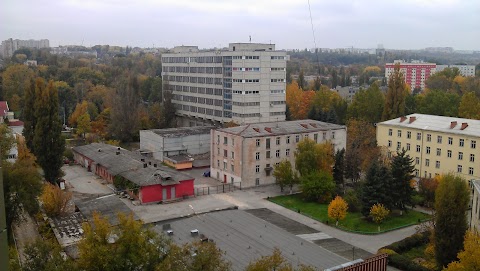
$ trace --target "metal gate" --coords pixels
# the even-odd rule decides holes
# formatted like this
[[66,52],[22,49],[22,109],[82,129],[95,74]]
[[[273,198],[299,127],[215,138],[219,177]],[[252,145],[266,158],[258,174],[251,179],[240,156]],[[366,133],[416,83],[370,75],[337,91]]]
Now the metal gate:
[[214,186],[202,187],[195,188],[195,195],[198,196],[214,194],[226,193],[231,192],[238,190],[241,190],[241,182],[236,182],[232,183],[227,183],[219,185]]

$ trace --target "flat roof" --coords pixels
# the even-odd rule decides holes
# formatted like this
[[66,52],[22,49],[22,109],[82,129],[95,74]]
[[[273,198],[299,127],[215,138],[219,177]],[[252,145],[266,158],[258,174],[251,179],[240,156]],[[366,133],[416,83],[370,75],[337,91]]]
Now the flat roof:
[[[274,248],[280,249],[283,256],[294,266],[298,266],[299,263],[316,267],[321,270],[339,265],[348,262],[348,260],[313,243],[309,242],[249,213],[239,210],[229,210],[203,214],[167,222],[158,222],[153,229],[159,233],[166,233],[165,224],[169,224],[171,230],[173,230],[173,235],[168,235],[175,243],[182,244],[196,240],[202,235],[215,243],[219,249],[225,252],[224,257],[232,263],[233,270],[243,270],[249,263],[258,259],[262,256],[267,256],[272,254]],[[198,235],[192,236],[191,230],[198,230]]]
[[215,129],[215,127],[213,126],[196,126],[194,127],[183,127],[177,128],[159,129],[143,130],[140,132],[150,131],[154,133],[163,137],[182,137],[191,135],[204,134],[209,134],[211,129]]
[[133,213],[134,215],[134,219],[137,220],[139,219],[126,204],[115,194],[109,194],[111,195],[102,196],[97,198],[83,199],[74,200],[75,204],[83,215],[85,216],[90,223],[93,223],[93,214],[95,211],[100,213],[100,214],[108,219],[109,223],[113,226],[119,224],[117,213],[123,213],[127,215]]
[[[452,117],[421,114],[416,113],[405,116],[405,120],[401,122],[401,117],[385,121],[378,124],[383,125],[398,127],[409,128],[421,130],[447,133],[472,136],[476,137],[480,137],[480,120],[467,119],[463,118]],[[468,126],[462,130],[462,124],[467,122]],[[451,129],[451,123],[456,121],[458,123]],[[411,117],[415,117],[414,121],[410,122]]]
[[346,129],[346,126],[323,122],[309,119],[303,120],[270,122],[251,124],[228,128],[218,129],[218,131],[232,134],[248,138],[251,137],[259,137],[292,134],[308,133],[318,131],[322,131]]

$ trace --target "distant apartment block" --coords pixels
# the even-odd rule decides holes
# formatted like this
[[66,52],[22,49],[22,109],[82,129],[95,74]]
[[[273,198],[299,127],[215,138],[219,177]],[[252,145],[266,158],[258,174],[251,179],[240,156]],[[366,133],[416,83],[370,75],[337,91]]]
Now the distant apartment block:
[[242,188],[275,183],[275,178],[273,174],[274,166],[285,159],[289,160],[294,167],[295,153],[298,144],[302,139],[309,138],[318,143],[329,141],[333,144],[336,151],[346,147],[346,127],[339,125],[306,119],[302,120],[276,122],[252,124],[215,130],[211,130],[211,177],[225,183],[241,184]]
[[396,65],[399,65],[400,70],[404,75],[405,82],[409,85],[412,91],[416,88],[425,89],[425,82],[430,76],[436,72],[436,63],[426,63],[418,61],[414,61],[410,63],[406,62],[402,60],[395,60],[394,63],[385,63],[385,77],[388,79],[394,72]]
[[423,177],[430,178],[449,172],[454,173],[468,180],[476,179],[480,179],[480,120],[476,120],[459,118],[419,114],[412,114],[407,116],[389,120],[377,124],[377,142],[378,146],[384,147],[392,154],[400,150],[405,149],[410,156],[414,159],[415,173],[416,177]]
[[177,114],[189,120],[184,126],[194,125],[195,121],[218,124],[232,121],[242,124],[285,120],[286,105],[285,101],[286,79],[286,62],[288,58],[285,51],[277,51],[274,44],[238,43],[230,43],[228,49],[216,50],[199,50],[197,46],[177,46],[170,52],[162,55],[162,75],[168,91],[172,91]]
[[437,65],[436,71],[439,72],[443,71],[446,68],[451,68],[449,69],[457,68],[462,76],[467,77],[471,77],[475,76],[475,65]]
[[19,40],[17,39],[13,40],[12,38],[2,41],[1,47],[0,54],[2,57],[7,58],[12,57],[14,52],[19,49],[24,48],[34,48],[38,49],[43,48],[49,48],[49,41],[48,39],[36,40],[31,39],[29,40]]

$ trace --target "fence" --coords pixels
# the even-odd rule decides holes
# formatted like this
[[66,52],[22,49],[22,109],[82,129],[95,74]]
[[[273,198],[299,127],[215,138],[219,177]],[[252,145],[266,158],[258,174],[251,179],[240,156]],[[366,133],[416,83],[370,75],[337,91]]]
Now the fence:
[[233,183],[227,183],[219,185],[214,186],[202,187],[195,188],[195,196],[201,196],[205,195],[216,194],[232,192],[237,190],[241,190],[241,182],[237,182]]
[[328,269],[326,270],[345,271],[386,271],[387,269],[387,260],[388,256],[385,252],[384,254],[375,255],[366,259],[362,261],[349,266]]

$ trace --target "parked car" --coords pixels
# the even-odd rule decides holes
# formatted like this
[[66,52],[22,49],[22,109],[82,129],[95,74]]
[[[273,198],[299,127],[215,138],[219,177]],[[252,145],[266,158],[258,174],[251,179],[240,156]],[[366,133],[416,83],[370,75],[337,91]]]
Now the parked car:
[[206,170],[203,174],[204,177],[210,177],[210,169]]

